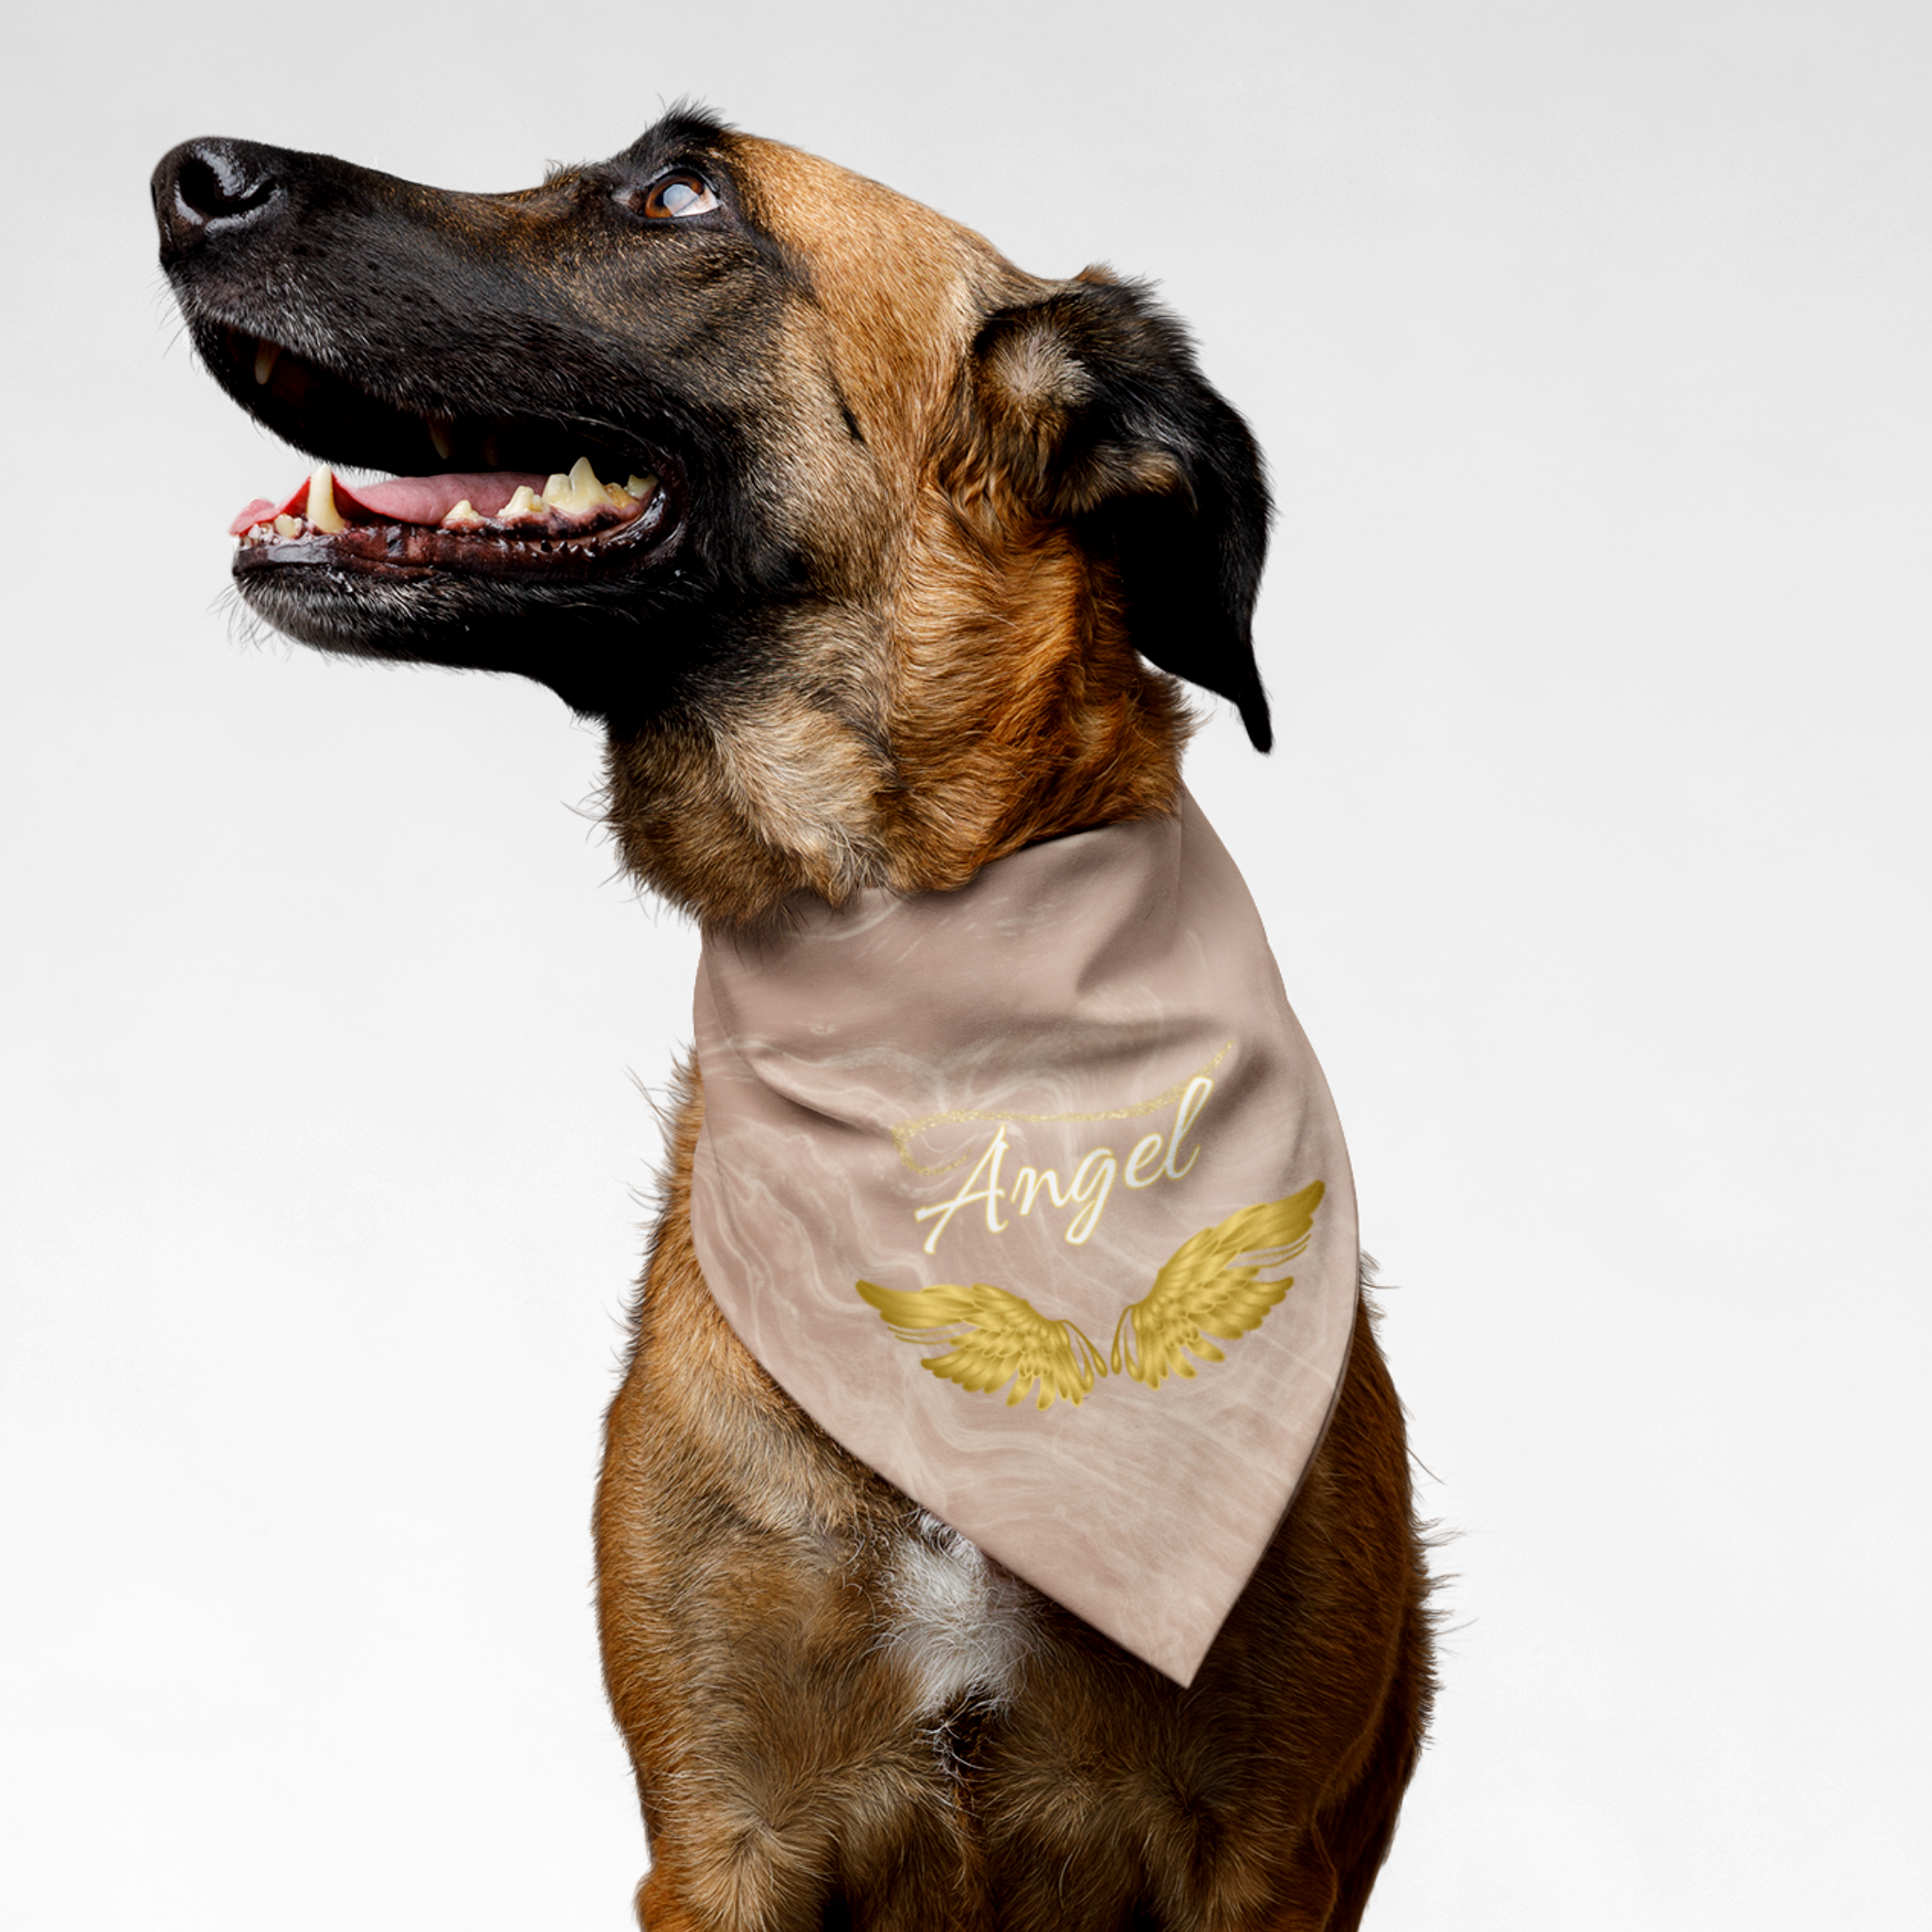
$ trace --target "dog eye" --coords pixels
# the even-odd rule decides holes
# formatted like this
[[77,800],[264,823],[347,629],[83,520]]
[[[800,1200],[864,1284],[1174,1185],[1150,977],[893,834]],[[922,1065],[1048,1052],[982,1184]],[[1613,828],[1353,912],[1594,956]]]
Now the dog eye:
[[641,194],[627,197],[631,205],[647,217],[657,219],[688,217],[716,209],[720,205],[717,195],[701,176],[691,173],[681,173],[669,175],[654,183]]

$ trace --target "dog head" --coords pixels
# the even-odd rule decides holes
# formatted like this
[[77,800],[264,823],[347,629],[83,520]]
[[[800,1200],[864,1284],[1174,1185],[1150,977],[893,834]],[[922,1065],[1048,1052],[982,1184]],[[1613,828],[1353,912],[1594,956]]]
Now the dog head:
[[385,485],[315,483],[243,514],[235,575],[250,608],[291,636],[328,650],[526,675],[608,727],[614,825],[639,876],[710,919],[750,919],[801,888],[838,900],[858,885],[943,889],[1031,839],[1167,806],[1187,712],[1165,672],[1233,700],[1259,748],[1272,734],[1248,632],[1268,521],[1260,462],[1244,425],[1201,377],[1183,332],[1139,288],[1095,269],[1064,282],[1023,275],[975,234],[857,175],[677,110],[620,155],[508,195],[443,193],[329,158],[218,139],[187,143],[163,159],[153,183],[164,263],[206,365],[252,415],[324,462],[392,473]]

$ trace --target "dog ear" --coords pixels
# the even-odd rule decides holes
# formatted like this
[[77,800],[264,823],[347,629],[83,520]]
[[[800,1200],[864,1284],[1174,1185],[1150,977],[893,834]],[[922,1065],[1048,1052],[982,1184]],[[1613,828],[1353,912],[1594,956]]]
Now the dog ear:
[[1072,524],[1088,548],[1112,564],[1123,594],[1131,642],[1154,665],[1233,701],[1257,749],[1273,745],[1269,708],[1253,652],[1251,619],[1265,553],[1270,505],[1259,452],[1243,420],[1201,376],[1186,331],[1139,287],[1092,268],[1041,299],[998,310],[981,325],[969,364],[974,474],[979,491],[1017,511]]

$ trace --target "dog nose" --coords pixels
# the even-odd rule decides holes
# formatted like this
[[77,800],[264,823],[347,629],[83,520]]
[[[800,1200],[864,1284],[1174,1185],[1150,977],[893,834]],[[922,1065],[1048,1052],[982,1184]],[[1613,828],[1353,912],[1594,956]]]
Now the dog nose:
[[278,168],[279,151],[249,142],[222,138],[207,138],[181,144],[165,157],[156,170],[152,185],[156,212],[162,238],[164,258],[178,257],[209,238],[240,229],[272,215],[284,196]]

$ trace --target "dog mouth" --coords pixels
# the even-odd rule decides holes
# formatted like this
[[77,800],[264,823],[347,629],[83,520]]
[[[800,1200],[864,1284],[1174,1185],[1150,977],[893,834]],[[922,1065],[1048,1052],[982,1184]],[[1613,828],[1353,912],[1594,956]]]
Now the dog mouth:
[[400,568],[476,570],[494,575],[592,558],[619,544],[631,544],[652,533],[662,521],[662,490],[656,474],[631,475],[625,484],[601,482],[588,458],[578,458],[568,473],[453,472],[355,487],[342,482],[327,465],[320,466],[282,503],[257,498],[235,518],[228,532],[242,541],[237,568],[309,560]]
[[385,401],[341,375],[273,341],[223,325],[208,345],[225,365],[226,385],[258,419],[292,442],[360,471],[391,472],[384,481],[348,482],[325,462],[284,499],[256,498],[232,520],[237,575],[317,564],[378,576],[418,577],[434,572],[503,578],[600,575],[665,549],[678,530],[665,457],[602,425],[508,414],[418,412]]

